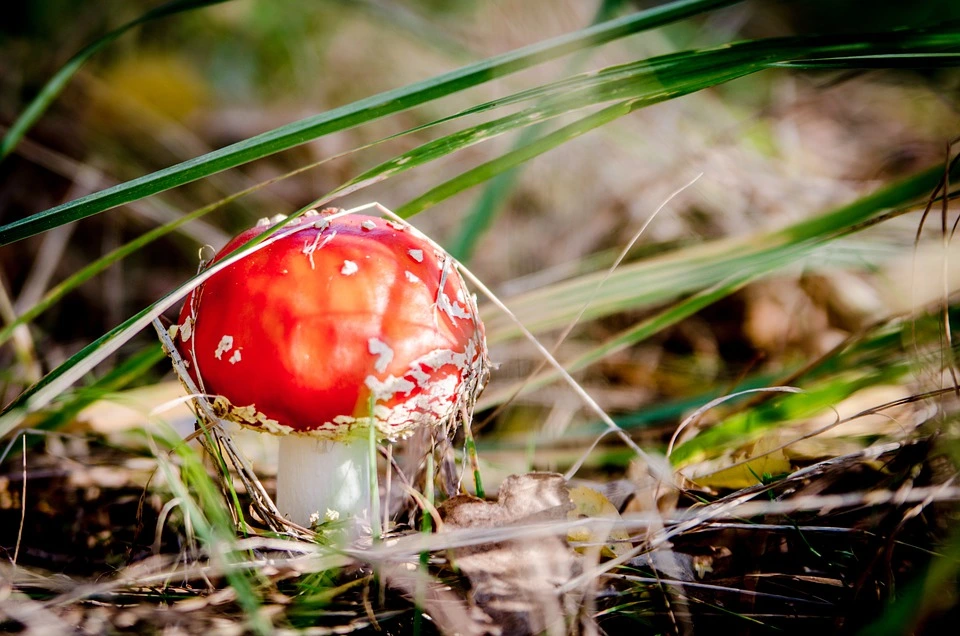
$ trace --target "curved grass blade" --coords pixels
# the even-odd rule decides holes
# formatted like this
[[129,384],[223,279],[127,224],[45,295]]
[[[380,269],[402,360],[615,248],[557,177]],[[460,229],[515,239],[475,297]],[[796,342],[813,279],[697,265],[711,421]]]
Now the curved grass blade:
[[[783,397],[770,404],[760,404],[747,411],[733,412],[708,430],[703,431],[677,447],[671,457],[676,466],[696,462],[716,454],[732,444],[740,444],[788,421],[800,419],[839,403],[856,391],[878,384],[900,384],[907,373],[915,373],[920,362],[909,355],[908,349],[917,344],[939,344],[941,336],[940,316],[931,313],[906,319],[889,319],[876,325],[859,340],[842,349],[837,349],[813,365],[797,374],[790,382],[803,378],[815,389],[805,392],[806,398],[798,396]],[[960,307],[952,306],[950,312],[955,319],[960,312]]]
[[[943,176],[943,167],[937,166],[918,173],[827,213],[766,234],[717,241],[622,266],[607,279],[598,295],[594,290],[606,272],[593,273],[530,292],[509,301],[511,309],[526,327],[535,333],[565,326],[590,298],[596,298],[584,314],[584,320],[590,320],[626,309],[668,301],[680,295],[695,292],[748,269],[751,261],[764,253],[771,253],[806,241],[824,241],[837,236],[885,210],[903,207],[928,196]],[[516,328],[490,309],[481,312],[489,343],[501,342],[519,336]],[[960,178],[960,165],[953,165],[951,173],[951,183]]]
[[[350,180],[321,199],[326,202],[432,161],[444,156],[519,128],[530,126],[571,112],[606,102],[628,98],[640,100],[630,104],[633,110],[696,91],[719,82],[757,70],[752,67],[737,67],[719,77],[711,67],[708,78],[692,72],[682,83],[666,87],[660,77],[661,67],[657,62],[630,64],[629,73],[616,66],[615,75],[598,74],[592,82],[571,94],[564,83],[549,86],[538,92],[540,96],[549,95],[550,99],[544,99],[536,106],[438,138],[380,164]],[[523,150],[532,140],[516,147],[517,157],[528,156],[532,150]],[[583,125],[593,127],[613,120],[601,118],[598,123]],[[499,104],[511,98],[488,103]],[[511,158],[510,163],[525,160]],[[465,113],[443,120],[448,121]],[[573,129],[580,129],[576,123]]]
[[457,177],[442,184],[395,210],[398,215],[404,218],[408,218],[446,199],[550,150],[587,132],[610,122],[643,106],[642,100],[627,100],[610,106],[544,136],[531,143],[511,151],[496,159],[483,164],[463,173]]
[[[600,302],[590,305],[583,316],[600,317],[620,310],[663,301],[691,290],[702,290],[611,338],[564,365],[568,372],[577,371],[637,343],[739,289],[751,281],[772,273],[813,253],[816,247],[844,232],[857,228],[863,219],[919,199],[935,186],[941,170],[938,166],[832,212],[785,229],[738,241],[726,242],[724,253],[712,252],[707,259],[692,255],[690,250],[681,250],[664,263],[643,262],[620,269],[607,279],[604,287],[597,292],[598,281],[606,272],[585,276],[570,282]],[[493,407],[512,397],[543,386],[557,379],[556,374],[549,371],[483,398],[477,405],[481,409]],[[552,327],[563,326],[570,318],[555,318],[558,309],[543,309],[544,300],[549,297],[570,298],[570,283],[549,287],[546,294],[534,293],[540,299],[534,304],[550,318]],[[597,312],[597,305],[602,306],[619,293],[611,283],[615,275],[619,278],[617,287],[632,289],[633,295]],[[488,325],[495,320],[485,320],[489,343],[504,338]],[[579,313],[585,301],[567,303],[564,309]],[[706,289],[720,274],[728,277]],[[515,303],[511,303],[511,310],[522,320]],[[662,269],[660,279],[653,273],[653,269]],[[590,281],[581,289],[584,280]]]
[[50,79],[8,130],[0,143],[0,160],[7,157],[65,87],[70,80],[89,58],[131,29],[150,21],[183,12],[225,2],[229,0],[173,0],[148,11],[139,17],[110,32],[91,43],[76,54]]
[[381,93],[278,128],[170,167],[44,211],[0,227],[0,245],[4,245],[135,200],[149,196],[299,145],[330,133],[348,129],[434,100],[582,49],[603,44],[629,35],[724,6],[735,4],[740,0],[679,0],[667,4],[483,60],[421,82]]
[[48,416],[40,420],[33,428],[44,430],[55,430],[65,425],[91,404],[128,386],[162,362],[167,357],[158,342],[147,346],[132,355],[89,385],[70,393],[65,402],[58,402],[58,408]]
[[708,429],[700,431],[695,437],[677,446],[670,455],[670,461],[677,468],[718,455],[733,445],[738,445],[754,440],[765,432],[789,422],[809,418],[838,404],[859,390],[883,383],[896,383],[909,371],[910,365],[905,363],[896,363],[866,372],[855,372],[851,375],[841,375],[824,381],[802,393],[790,394],[733,415]]
[[237,248],[230,255],[211,265],[172,291],[115,327],[76,353],[15,399],[0,412],[0,438],[4,437],[22,423],[28,414],[43,408],[68,388],[147,326],[156,318],[182,299],[192,290],[216,274],[253,251],[265,247],[282,237],[283,233],[275,233],[276,229],[307,211],[303,209]]
[[175,444],[173,452],[179,460],[176,464],[157,448],[155,441],[151,439],[151,447],[157,460],[158,468],[173,495],[177,498],[185,516],[189,516],[192,526],[206,548],[211,561],[223,567],[224,577],[236,595],[237,603],[246,615],[249,627],[252,632],[263,635],[273,633],[272,624],[261,610],[261,603],[254,586],[261,581],[256,572],[237,567],[244,555],[238,548],[235,529],[219,489],[208,473],[203,459],[187,444]]
[[[739,276],[696,294],[640,322],[636,325],[618,334],[571,361],[564,363],[564,368],[571,373],[578,371],[602,359],[625,349],[694,314],[721,299],[740,289],[761,275],[750,271],[750,274]],[[481,398],[477,404],[477,409],[481,410],[499,405],[511,398],[542,387],[558,379],[559,375],[554,371],[545,371],[534,377],[508,387],[494,394]]]
[[[53,287],[35,304],[12,321],[0,329],[0,346],[6,343],[12,336],[17,327],[31,322],[54,305],[68,293],[100,273],[113,264],[132,254],[152,242],[172,232],[184,224],[213,211],[236,197],[230,197],[206,206],[147,232],[113,250],[109,253],[82,268]],[[237,196],[244,194],[239,192]]]

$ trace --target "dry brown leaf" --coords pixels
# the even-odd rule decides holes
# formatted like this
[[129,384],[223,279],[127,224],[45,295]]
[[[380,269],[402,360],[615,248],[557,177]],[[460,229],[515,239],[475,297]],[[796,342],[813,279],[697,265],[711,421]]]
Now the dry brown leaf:
[[[458,549],[453,552],[456,564],[471,582],[473,599],[503,628],[503,634],[566,634],[566,618],[558,588],[572,578],[575,572],[575,556],[562,533],[547,533],[534,539],[513,540]],[[568,513],[574,510],[566,483],[561,475],[549,473],[532,473],[524,475],[513,475],[503,481],[496,504],[468,495],[459,495],[447,501],[439,508],[446,529],[508,526],[512,524],[567,520]]]

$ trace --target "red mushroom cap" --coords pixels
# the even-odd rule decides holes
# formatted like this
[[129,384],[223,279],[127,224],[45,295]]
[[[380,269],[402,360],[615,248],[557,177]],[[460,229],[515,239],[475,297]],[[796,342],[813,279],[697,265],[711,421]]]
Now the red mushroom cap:
[[[476,306],[453,262],[411,227],[371,216],[349,215],[329,220],[324,216],[307,216],[279,230],[268,244],[217,273],[188,295],[182,310],[175,340],[194,380],[205,393],[219,395],[214,404],[225,418],[277,434],[302,433],[325,439],[343,439],[354,427],[370,425],[370,404],[380,437],[402,438],[422,423],[437,423],[449,417],[471,391],[479,390],[486,367],[486,345]],[[217,254],[214,263],[268,228],[259,226],[238,235]]]

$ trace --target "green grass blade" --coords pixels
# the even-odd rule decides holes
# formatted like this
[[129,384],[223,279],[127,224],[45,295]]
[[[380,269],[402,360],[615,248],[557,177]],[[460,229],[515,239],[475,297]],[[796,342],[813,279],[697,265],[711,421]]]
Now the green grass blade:
[[[458,233],[448,247],[448,251],[460,262],[469,263],[480,240],[492,225],[497,214],[513,189],[519,177],[519,170],[515,168],[504,172],[494,177],[481,193],[477,201],[464,220]],[[535,137],[543,126],[534,126],[524,130],[514,148],[520,148]]]
[[863,372],[856,371],[824,380],[802,393],[788,394],[775,400],[736,414],[701,432],[691,439],[677,446],[670,457],[672,464],[679,467],[717,455],[732,445],[739,445],[755,439],[766,431],[783,425],[788,422],[809,418],[838,404],[859,390],[883,383],[897,383],[909,370],[909,364],[889,364],[884,367]]
[[[460,230],[447,247],[450,254],[462,263],[468,264],[480,239],[492,224],[495,217],[512,190],[519,175],[518,169],[514,169],[500,174],[493,178],[482,191],[476,202],[466,216]],[[624,4],[624,0],[604,0],[598,8],[590,24],[597,24],[612,18]],[[513,145],[513,150],[532,141],[542,132],[546,124],[540,124],[526,128]],[[584,60],[584,55],[579,55],[568,64],[568,70],[575,70]]]
[[[738,241],[719,242],[698,253],[686,266],[700,266],[691,274],[696,274],[695,291],[742,270],[742,264],[737,259],[756,255],[758,251],[773,250],[811,238],[822,240],[871,216],[878,211],[912,201],[933,189],[942,174],[940,168],[934,168],[887,188],[827,215],[807,221],[771,235]],[[153,318],[172,306],[192,288],[245,252],[244,248],[115,328],[74,356],[14,401],[0,418],[0,436],[4,435],[21,421],[27,412],[41,408],[150,322]],[[473,170],[435,189],[404,207],[401,212],[408,216],[444,198],[502,172],[565,141],[625,114],[644,104],[644,100],[627,100],[608,107],[540,139],[529,145]],[[535,301],[534,310],[541,313],[546,307],[551,320],[564,324],[573,317],[587,299],[592,299],[592,286],[596,283],[587,277],[565,287],[562,299],[567,305],[565,314],[561,305],[551,312],[545,303]],[[632,274],[628,266],[613,275],[604,287],[605,301],[592,304],[587,312],[586,319],[641,304],[636,296],[617,288],[618,274]],[[709,81],[743,72],[743,68],[719,68]],[[956,33],[949,33],[931,41],[934,46],[956,39]],[[526,320],[520,311],[520,318],[535,329],[545,328],[544,324]],[[671,285],[670,290],[660,290],[661,295],[683,293]],[[554,306],[559,286],[549,290],[554,296]],[[496,334],[493,321],[487,334]],[[704,79],[696,76],[688,86]]]
[[579,136],[629,113],[642,106],[640,100],[630,100],[615,104],[546,135],[531,143],[513,150],[498,158],[468,171],[434,188],[417,198],[403,205],[395,211],[401,217],[408,218],[456,194],[490,179],[495,176]]
[[56,409],[34,426],[35,429],[55,430],[67,424],[86,407],[105,396],[125,388],[161,363],[167,357],[158,342],[145,347],[120,363],[90,385],[67,395],[65,401],[59,401]]
[[180,443],[172,448],[179,460],[177,467],[163,453],[155,452],[159,469],[174,496],[178,497],[183,514],[190,518],[192,525],[205,547],[212,562],[223,567],[224,576],[236,595],[236,601],[248,617],[249,625],[253,632],[266,635],[273,632],[270,622],[261,611],[261,604],[254,588],[256,573],[236,567],[239,563],[241,553],[237,550],[234,526],[220,492],[212,478],[208,474],[202,458],[188,444]]
[[146,197],[302,144],[327,134],[343,130],[417,106],[555,58],[727,5],[734,4],[740,0],[680,0],[471,64],[424,81],[375,95],[281,127],[170,167],[44,211],[0,227],[0,245],[4,245],[123,204]]
[[250,251],[266,245],[273,238],[274,230],[304,212],[302,210],[236,249],[228,256],[208,267],[166,295],[115,327],[76,353],[15,399],[0,412],[0,439],[5,436],[22,422],[28,414],[44,407],[133,337],[137,333],[148,326],[157,317],[180,301],[193,289],[237,261]]
[[50,79],[8,130],[0,143],[0,161],[8,156],[30,129],[48,108],[77,72],[92,56],[131,29],[152,20],[224,2],[228,0],[173,0],[148,11],[139,17],[106,34],[84,48],[75,55]]
[[[584,369],[592,364],[629,347],[690,316],[738,290],[759,276],[752,272],[747,275],[737,277],[696,294],[640,322],[636,325],[618,334],[563,365],[566,370],[571,373]],[[494,407],[513,397],[542,387],[560,378],[559,373],[551,370],[483,398],[477,403],[478,410]]]
[[[611,338],[564,365],[566,371],[575,372],[643,340],[734,292],[753,280],[772,273],[813,253],[818,245],[858,226],[864,219],[890,208],[904,205],[919,198],[934,187],[943,169],[934,168],[863,198],[840,209],[782,230],[725,244],[724,252],[713,252],[705,258],[692,255],[688,249],[672,255],[666,262],[643,262],[626,267],[611,275],[603,287],[597,286],[606,273],[593,274],[532,294],[538,298],[533,305],[542,309],[546,299],[559,297],[566,301],[562,309],[555,306],[544,311],[553,328],[565,326],[558,313],[570,320],[589,302],[585,316],[598,317],[624,309],[634,309],[642,304],[665,300],[692,289],[702,290]],[[544,386],[557,379],[556,372],[549,371],[483,398],[477,406],[481,409],[493,407],[516,395]],[[488,329],[488,341],[495,342],[505,335],[490,328],[492,322],[485,319]],[[529,328],[547,328],[543,323],[528,325],[514,303],[509,303],[515,314]],[[723,274],[729,277],[704,290],[717,276]],[[632,293],[625,299],[618,297],[624,287]],[[657,268],[670,275],[657,277]],[[581,302],[570,301],[573,296]]]
[[[469,188],[498,176],[526,161],[582,134],[642,107],[688,94],[754,73],[782,60],[802,55],[831,55],[864,51],[873,56],[878,51],[917,50],[960,45],[960,30],[889,35],[885,34],[826,39],[819,37],[780,38],[737,43],[713,49],[672,54],[610,68],[565,80],[525,93],[521,98],[550,97],[538,107],[439,139],[376,168],[360,177],[372,182],[414,167],[439,156],[519,126],[532,124],[587,105],[619,98],[629,98],[531,142],[519,145],[500,157],[466,172],[438,186],[396,210],[401,216],[409,217]],[[473,231],[482,231],[483,225],[467,227]]]
[[0,330],[0,347],[11,338],[18,327],[31,322],[58,302],[67,294],[120,260],[136,252],[150,243],[174,231],[184,224],[208,213],[226,203],[226,199],[219,202],[206,206],[147,232],[117,248],[93,262],[85,266],[50,289],[39,301],[1,329]]
[[[667,302],[681,295],[698,291],[751,268],[751,262],[797,244],[811,242],[810,246],[837,236],[885,210],[901,207],[926,197],[943,177],[943,168],[938,166],[923,171],[830,212],[769,233],[719,241],[683,249],[640,262],[624,265],[611,275],[597,293],[596,288],[607,272],[597,272],[536,290],[506,301],[517,318],[534,333],[565,326],[590,301],[582,319],[591,320],[627,309]],[[510,319],[489,308],[481,311],[486,328],[488,341],[493,344],[518,337],[520,332]],[[952,184],[960,177],[960,165],[954,165],[951,174]]]
[[960,53],[952,52],[941,52],[939,53],[902,53],[825,58],[821,59],[783,62],[773,65],[782,68],[808,70],[884,69],[948,68],[960,66]]
[[175,231],[187,223],[200,218],[238,199],[279,181],[312,169],[342,155],[338,155],[296,169],[288,173],[250,187],[230,195],[150,230],[115,249],[79,270],[50,289],[38,302],[0,330],[0,346],[6,343],[12,336],[17,327],[31,322],[53,306],[67,294],[120,260],[136,252],[147,245]]

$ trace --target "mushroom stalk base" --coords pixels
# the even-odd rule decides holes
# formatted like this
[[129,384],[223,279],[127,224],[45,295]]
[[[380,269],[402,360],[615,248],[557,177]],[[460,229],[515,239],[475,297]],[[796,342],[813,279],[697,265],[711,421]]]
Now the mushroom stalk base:
[[280,438],[276,504],[281,514],[289,520],[308,528],[315,513],[319,521],[323,522],[328,510],[338,512],[340,520],[364,516],[369,507],[371,497],[368,441],[364,438],[352,438],[338,442],[292,435]]

